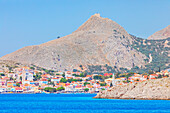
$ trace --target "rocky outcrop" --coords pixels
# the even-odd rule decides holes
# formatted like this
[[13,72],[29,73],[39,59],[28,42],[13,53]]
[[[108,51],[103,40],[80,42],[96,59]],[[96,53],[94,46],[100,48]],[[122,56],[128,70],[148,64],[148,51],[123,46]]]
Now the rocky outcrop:
[[43,67],[47,69],[59,70],[60,71],[67,70],[71,70],[82,65],[86,67],[89,65],[103,65],[107,64],[110,66],[122,67],[130,69],[135,66],[141,67],[145,65],[145,60],[146,56],[131,47],[133,40],[129,34],[127,33],[125,29],[115,22],[107,18],[103,18],[98,14],[94,14],[96,15],[91,16],[88,20],[73,33],[64,37],[54,40],[48,42],[40,45],[25,47],[21,49],[10,54],[6,55],[1,58],[3,60],[10,60],[22,63],[34,64],[38,66]]
[[165,39],[170,37],[170,25],[167,26],[167,27],[161,30],[156,32],[152,35],[148,37],[148,40],[158,40]]
[[161,78],[163,79],[150,80],[142,82],[134,83],[130,83],[126,85],[119,86],[113,87],[110,90],[99,92],[95,98],[99,98],[116,99],[146,99],[150,100],[148,99],[158,100],[156,99],[163,100],[170,100],[170,78]]

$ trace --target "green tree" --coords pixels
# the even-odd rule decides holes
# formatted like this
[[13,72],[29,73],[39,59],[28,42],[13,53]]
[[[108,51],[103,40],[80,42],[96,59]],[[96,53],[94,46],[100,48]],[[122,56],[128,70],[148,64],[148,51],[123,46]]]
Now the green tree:
[[55,90],[60,91],[65,90],[65,88],[63,87],[59,87]]
[[85,88],[84,91],[87,92],[90,90],[87,88]]
[[20,84],[18,83],[16,83],[16,86],[20,87]]
[[102,90],[105,90],[103,87]]
[[160,73],[158,76],[158,78],[162,78],[163,77]]
[[119,75],[122,74],[118,72],[118,73],[115,74],[115,78],[119,78]]
[[87,82],[85,82],[84,85],[85,87],[87,84],[91,84]]
[[22,76],[20,76],[20,80],[22,81]]
[[65,78],[61,78],[60,82],[63,83],[67,83],[67,80]]
[[1,76],[5,76],[5,74],[1,73],[0,74]]
[[106,83],[100,83],[100,86],[106,86]]
[[37,76],[35,75],[33,75],[33,81],[37,81]]
[[42,78],[41,75],[35,75],[37,76],[37,80],[38,79]]
[[30,67],[30,69],[35,70],[35,68],[34,67]]
[[127,78],[126,82],[129,83],[130,82]]
[[80,73],[80,77],[85,77],[84,74],[85,73]]
[[11,78],[10,76],[10,80],[13,80],[12,76]]
[[54,82],[50,82],[50,83],[47,84],[49,85],[53,85],[53,88],[55,86]]
[[80,75],[72,74],[72,76],[78,77]]
[[65,79],[65,73],[64,73],[62,75]]
[[98,75],[97,75],[92,78],[94,79],[102,79],[102,77]]
[[45,90],[43,91],[52,92],[56,92],[56,88],[48,87],[47,87],[43,89]]
[[51,78],[48,78],[48,82],[51,82]]
[[113,87],[113,84],[111,82],[110,87]]

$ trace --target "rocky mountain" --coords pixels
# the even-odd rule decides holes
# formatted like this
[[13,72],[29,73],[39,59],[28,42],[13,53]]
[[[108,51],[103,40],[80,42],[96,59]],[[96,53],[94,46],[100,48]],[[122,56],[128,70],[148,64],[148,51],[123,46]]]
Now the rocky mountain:
[[13,61],[5,60],[0,60],[0,71],[9,72],[13,71],[12,70],[12,69],[20,67],[22,67],[26,66],[31,67],[31,65],[18,63]]
[[170,25],[167,26],[167,27],[161,30],[156,32],[147,38],[150,40],[156,40],[165,39],[170,37]]
[[150,80],[147,81],[135,83],[130,83],[126,85],[119,86],[113,87],[110,90],[99,92],[95,98],[100,98],[117,99],[147,99],[166,100],[170,100],[170,78],[164,78],[160,79]]
[[18,62],[23,63],[33,64],[47,69],[60,70],[60,71],[64,70],[68,70],[77,69],[81,64],[84,67],[88,68],[88,65],[107,65],[118,68],[122,67],[130,69],[136,66],[141,67],[145,66],[147,62],[143,61],[148,57],[132,47],[134,40],[131,35],[128,34],[125,29],[115,22],[107,18],[100,17],[100,14],[95,14],[90,17],[86,22],[75,31],[71,34],[49,42],[39,45],[25,47],[10,54],[6,55],[1,58],[3,60],[10,60]]
[[4,60],[0,60],[0,70],[4,70],[10,66],[12,67],[16,67],[23,66],[22,64],[16,63],[12,61]]

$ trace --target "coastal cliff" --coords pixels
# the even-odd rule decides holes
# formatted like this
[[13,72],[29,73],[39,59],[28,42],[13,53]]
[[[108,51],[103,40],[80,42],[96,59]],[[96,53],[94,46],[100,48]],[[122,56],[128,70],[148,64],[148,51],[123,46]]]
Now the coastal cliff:
[[126,85],[112,87],[110,90],[103,91],[98,93],[96,97],[93,98],[98,98],[115,99],[131,99],[148,100],[170,100],[170,77],[167,78],[164,78],[160,79],[150,80],[142,82],[134,83],[130,83]]

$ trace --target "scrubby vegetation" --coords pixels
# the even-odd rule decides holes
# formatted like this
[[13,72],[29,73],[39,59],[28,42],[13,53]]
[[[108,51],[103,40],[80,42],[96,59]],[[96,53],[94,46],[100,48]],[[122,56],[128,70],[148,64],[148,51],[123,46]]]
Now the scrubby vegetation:
[[[144,54],[148,57],[148,59],[145,59],[145,62],[148,64],[144,66],[146,67],[138,68],[133,68],[130,70],[134,72],[136,71],[141,73],[144,72],[148,72],[149,70],[156,71],[163,70],[169,68],[170,68],[169,62],[170,64],[170,58],[168,56],[168,52],[170,49],[170,48],[166,47],[165,44],[166,41],[170,41],[170,38],[165,39],[161,40],[144,40],[144,39],[133,36],[132,37],[134,38],[134,42],[132,46],[135,49],[140,52]],[[152,62],[148,63],[149,60],[149,53],[152,57]]]
[[[141,38],[131,35],[134,40],[133,44],[131,45],[132,49],[135,49],[143,54],[144,54],[148,57],[147,58],[143,60],[146,62],[146,65],[142,67],[135,66],[129,70],[126,68],[120,67],[122,68],[117,68],[116,66],[112,67],[107,65],[88,65],[88,71],[87,69],[88,74],[94,73],[98,74],[102,74],[107,72],[108,73],[127,73],[134,72],[142,74],[143,73],[148,73],[152,71],[158,72],[158,71],[170,68],[170,57],[168,57],[168,51],[170,51],[170,48],[166,46],[165,47],[165,42],[168,41],[170,41],[170,38],[165,39],[161,40],[145,40]],[[150,56],[152,57],[152,61],[150,62],[149,63]],[[170,46],[170,43],[168,43],[166,44]]]
[[45,89],[44,87],[44,91],[51,92],[52,93],[53,92],[65,90],[65,88],[63,87],[54,88],[50,87],[46,87]]
[[73,78],[66,80],[68,79],[62,78],[61,78],[60,82],[63,83],[67,83],[67,82],[71,83],[73,81],[77,82],[78,81],[82,81],[82,79],[73,79]]
[[115,67],[108,66],[110,65],[104,64],[106,65],[88,65],[88,69],[87,73],[89,74],[93,73],[100,74],[107,73],[105,72],[111,73],[118,72],[116,71],[117,69],[116,65]]

